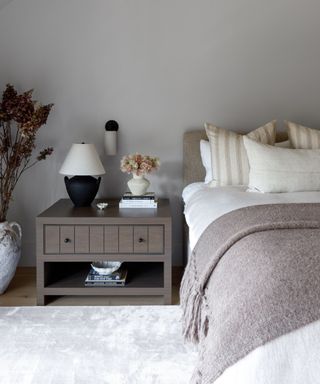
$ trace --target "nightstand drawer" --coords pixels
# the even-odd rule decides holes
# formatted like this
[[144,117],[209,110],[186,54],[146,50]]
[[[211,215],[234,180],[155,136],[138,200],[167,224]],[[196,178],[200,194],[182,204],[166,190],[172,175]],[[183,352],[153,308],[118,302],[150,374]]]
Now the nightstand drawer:
[[75,230],[74,226],[71,226],[68,225],[64,226],[60,226],[60,253],[74,253],[75,251]]
[[148,237],[148,226],[134,226],[134,234],[133,243],[134,253],[148,253],[148,242],[149,244]]
[[71,254],[75,253],[84,254],[90,253],[90,241],[89,234],[90,230],[88,225],[45,225],[44,232],[44,253],[49,254]]
[[148,252],[151,253],[161,254],[164,253],[164,226],[162,225],[153,225],[148,227]]
[[148,253],[160,254],[164,253],[164,229],[163,225],[109,225],[105,227],[105,253],[132,254],[150,254]]
[[133,226],[129,225],[120,225],[118,229],[119,233],[118,238],[118,243],[119,253],[133,253]]
[[60,226],[56,225],[45,225],[44,228],[44,253],[51,254],[55,254],[60,253]]
[[163,225],[108,225],[104,226],[100,225],[44,225],[44,254],[99,254],[103,253],[108,254],[164,254],[164,229]]

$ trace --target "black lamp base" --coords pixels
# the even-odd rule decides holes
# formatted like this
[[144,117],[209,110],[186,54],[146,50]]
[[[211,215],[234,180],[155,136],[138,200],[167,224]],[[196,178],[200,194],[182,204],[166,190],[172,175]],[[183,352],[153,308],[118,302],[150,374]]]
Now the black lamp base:
[[96,195],[98,191],[100,185],[101,177],[97,178],[97,179],[91,176],[75,176],[69,179],[66,175],[64,179],[69,197],[76,207],[90,206]]

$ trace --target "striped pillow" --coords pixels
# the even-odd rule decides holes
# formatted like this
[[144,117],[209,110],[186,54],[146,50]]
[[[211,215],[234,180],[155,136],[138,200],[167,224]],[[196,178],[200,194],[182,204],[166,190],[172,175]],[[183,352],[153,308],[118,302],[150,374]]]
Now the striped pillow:
[[[248,185],[249,175],[249,165],[247,156],[243,141],[243,135],[206,123],[205,126],[206,132],[209,139],[211,151],[212,171],[214,178],[210,185],[210,186],[241,185]],[[246,136],[256,141],[266,144],[274,145],[275,139],[275,121],[273,121],[247,134]]]
[[320,130],[314,129],[309,128],[292,122],[286,121],[288,131],[288,135],[293,148],[300,149],[320,149]]

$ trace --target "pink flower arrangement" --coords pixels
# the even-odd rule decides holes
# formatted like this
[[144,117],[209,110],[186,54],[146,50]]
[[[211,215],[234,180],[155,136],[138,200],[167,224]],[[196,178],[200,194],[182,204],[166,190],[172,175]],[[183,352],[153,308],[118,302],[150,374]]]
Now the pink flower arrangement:
[[137,153],[136,154],[132,154],[124,156],[121,160],[120,166],[120,170],[125,173],[134,174],[138,176],[147,174],[156,170],[160,168],[160,163],[159,158],[141,154]]

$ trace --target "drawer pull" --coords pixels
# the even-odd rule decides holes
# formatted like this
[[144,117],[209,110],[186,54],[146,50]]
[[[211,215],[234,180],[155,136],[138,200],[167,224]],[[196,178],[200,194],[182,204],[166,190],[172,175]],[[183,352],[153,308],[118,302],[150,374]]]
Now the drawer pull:
[[139,238],[138,241],[139,243],[143,243],[145,240],[143,238]]
[[64,241],[66,243],[71,243],[71,239],[67,238],[65,238]]

